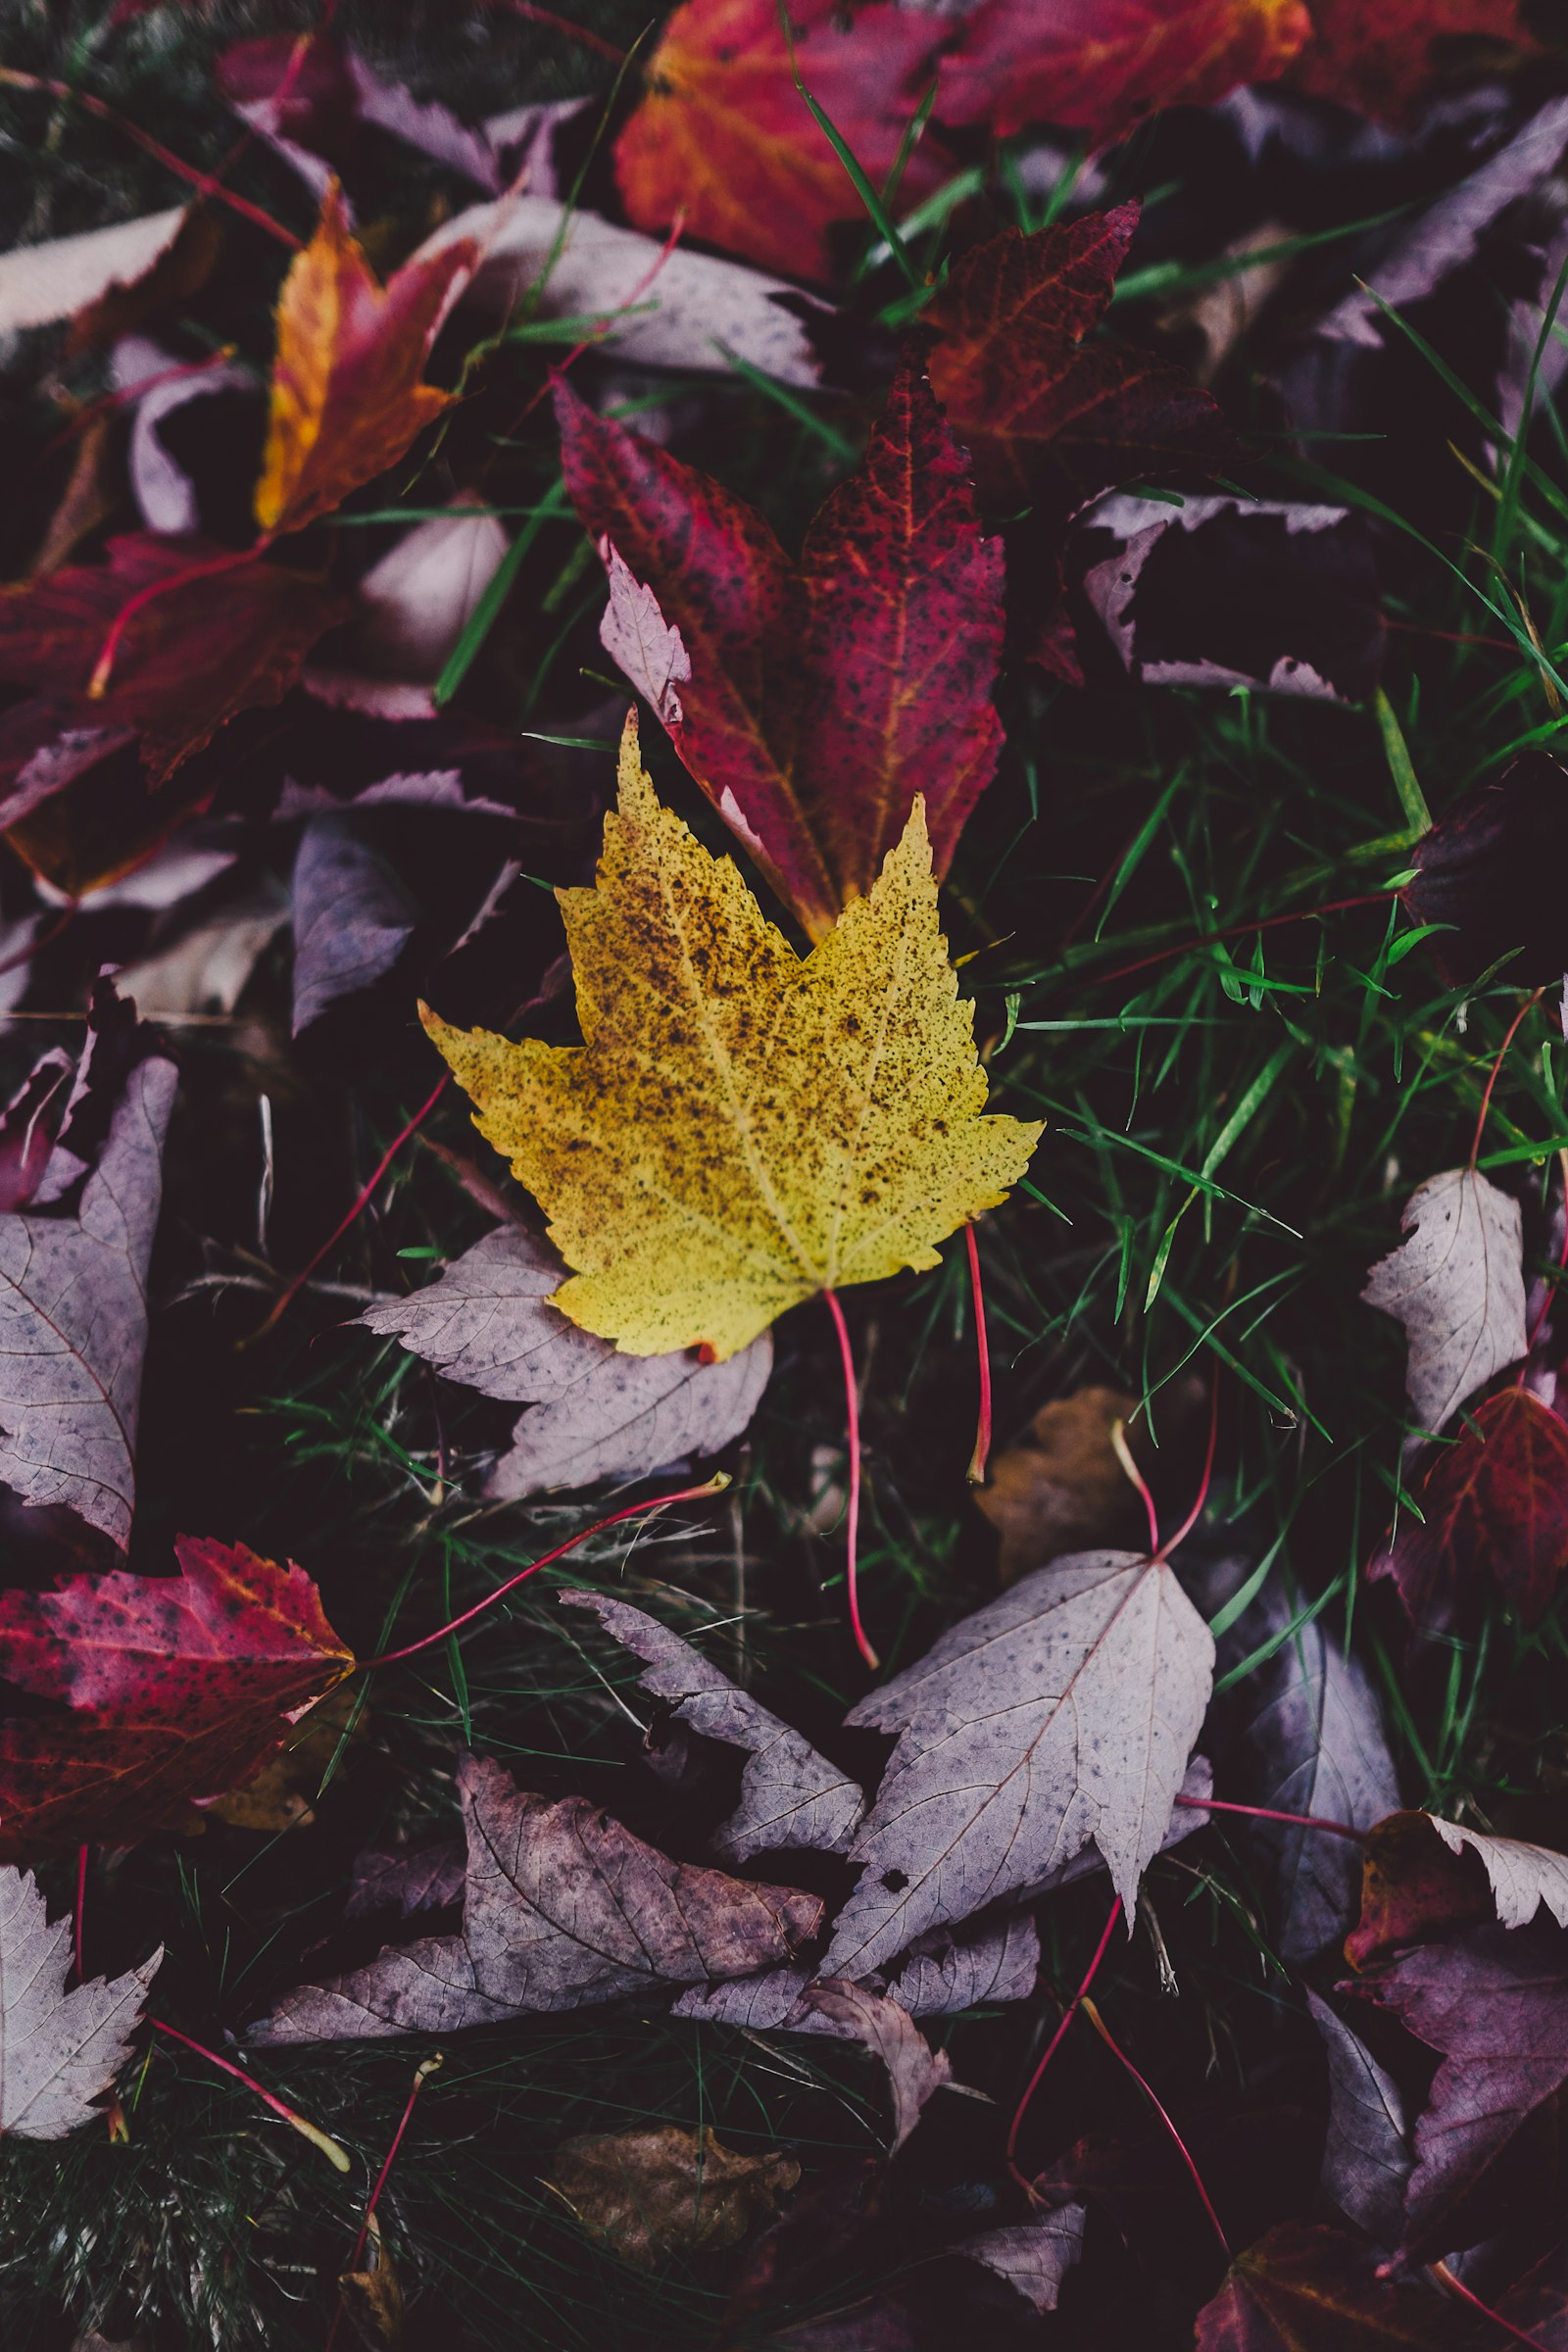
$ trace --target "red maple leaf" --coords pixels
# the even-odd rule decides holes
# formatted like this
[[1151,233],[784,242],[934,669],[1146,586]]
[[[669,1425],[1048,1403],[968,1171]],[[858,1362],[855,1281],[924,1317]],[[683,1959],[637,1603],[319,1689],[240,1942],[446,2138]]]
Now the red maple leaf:
[[1393,1578],[1412,1621],[1428,1629],[1446,1629],[1467,1603],[1474,1604],[1490,1576],[1528,1628],[1541,1620],[1568,1564],[1568,1427],[1528,1391],[1516,1384],[1481,1402],[1454,1443],[1427,1448],[1416,1494],[1423,1519],[1405,1513],[1390,1545],[1370,1563],[1371,1578]]
[[1414,122],[1442,68],[1445,44],[1465,40],[1485,42],[1493,52],[1502,48],[1540,50],[1541,44],[1523,22],[1520,0],[1381,0],[1372,8],[1360,0],[1309,0],[1313,35],[1286,76],[1299,88],[1395,124]]

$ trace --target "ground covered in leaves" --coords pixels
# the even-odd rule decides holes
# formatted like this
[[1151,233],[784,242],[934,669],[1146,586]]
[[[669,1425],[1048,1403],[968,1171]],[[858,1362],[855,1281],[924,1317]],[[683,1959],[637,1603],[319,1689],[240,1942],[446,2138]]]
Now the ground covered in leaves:
[[696,0],[649,24],[630,6],[12,5],[0,14],[0,2332],[27,2352],[662,2346],[927,2352],[965,2342],[1243,2352],[1568,2342],[1562,2116],[1568,2077],[1568,1407],[1563,1349],[1567,617],[1568,26],[1554,7],[1440,0],[987,0],[955,9]]

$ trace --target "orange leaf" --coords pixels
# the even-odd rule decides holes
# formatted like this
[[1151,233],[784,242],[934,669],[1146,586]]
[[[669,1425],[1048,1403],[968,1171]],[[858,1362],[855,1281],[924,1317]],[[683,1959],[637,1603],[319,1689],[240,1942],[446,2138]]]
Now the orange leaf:
[[398,461],[419,430],[449,406],[452,394],[419,381],[440,323],[473,271],[479,247],[465,239],[397,271],[383,289],[348,229],[335,181],[328,190],[316,235],[290,267],[279,299],[268,442],[254,503],[257,521],[269,533],[296,530],[338,506],[350,493]]

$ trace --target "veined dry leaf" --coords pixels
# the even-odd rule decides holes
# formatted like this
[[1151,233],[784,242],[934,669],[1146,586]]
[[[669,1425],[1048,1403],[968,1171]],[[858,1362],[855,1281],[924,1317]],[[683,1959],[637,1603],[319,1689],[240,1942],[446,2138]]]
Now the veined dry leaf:
[[915,792],[923,793],[937,872],[945,873],[965,821],[996,768],[1003,733],[990,696],[1003,650],[1003,544],[982,535],[965,460],[920,371],[906,365],[895,380],[860,464],[833,492],[809,524],[799,565],[790,560],[763,516],[714,481],[560,389],[557,396],[566,484],[609,567],[612,596],[601,633],[607,650],[659,714],[686,766],[814,939],[826,935],[844,903],[866,893],[904,830]]
[[1526,1353],[1528,1342],[1522,1263],[1522,1226],[1518,1203],[1473,1169],[1455,1169],[1428,1179],[1411,1195],[1400,1216],[1406,1242],[1371,1269],[1362,1299],[1396,1317],[1406,1328],[1408,1347],[1406,1386],[1422,1427],[1435,1434],[1477,1390]]
[[1527,1389],[1512,1385],[1479,1402],[1451,1443],[1426,1449],[1419,1478],[1408,1478],[1423,1518],[1403,1510],[1391,1542],[1369,1563],[1369,1578],[1393,1578],[1411,1620],[1423,1628],[1446,1632],[1495,1585],[1528,1628],[1538,1623],[1554,1597],[1568,1558],[1568,1425]]
[[349,1918],[390,1910],[406,1917],[424,1909],[443,1908],[462,1899],[466,1879],[464,1850],[461,1845],[442,1840],[411,1849],[371,1850],[358,1856],[354,1865],[345,1912]]
[[1041,1126],[981,1112],[987,1086],[940,929],[921,802],[867,899],[857,901],[805,960],[765,919],[730,861],[712,858],[654,796],[629,719],[621,750],[619,811],[607,817],[597,889],[561,892],[585,1045],[571,1050],[455,1030],[426,1013],[426,1027],[477,1106],[476,1124],[552,1215],[551,1236],[575,1271],[555,1296],[561,1311],[635,1355],[700,1346],[721,1360],[748,1346],[786,1308],[824,1290],[938,1263],[935,1243],[1002,1199],[1025,1169]]
[[1433,2289],[1387,2281],[1379,2276],[1376,2254],[1344,2231],[1295,2221],[1281,2224],[1240,2256],[1217,2294],[1198,2315],[1197,2352],[1467,2352],[1475,2331],[1468,2314]]
[[759,2220],[767,2218],[800,2179],[800,2160],[780,2149],[748,2156],[723,2145],[710,2127],[699,2135],[669,2124],[611,2134],[591,2135],[564,2141],[553,2160],[552,2185],[593,2240],[635,2267],[656,2272],[670,2259],[719,2251],[740,2243]]
[[290,267],[279,300],[268,443],[254,500],[257,522],[268,534],[299,530],[397,461],[420,429],[447,407],[453,395],[419,380],[445,314],[471,274],[478,250],[468,242],[454,243],[422,263],[416,256],[381,288],[347,226],[335,182],[328,189],[316,234]]
[[1146,1523],[1143,1504],[1114,1452],[1110,1433],[1118,1421],[1126,1425],[1129,1445],[1147,1477],[1152,1464],[1147,1430],[1140,1420],[1138,1399],[1102,1386],[1092,1386],[1042,1405],[1022,1437],[994,1456],[988,1481],[973,1499],[1002,1538],[998,1576],[1004,1585],[1067,1552],[1134,1543]]
[[970,451],[981,498],[1000,512],[1041,503],[1056,518],[1106,489],[1136,479],[1222,470],[1240,455],[1230,428],[1211,397],[1171,362],[1114,338],[1097,335],[1138,223],[1139,206],[1126,204],[1026,236],[1011,228],[963,254],[921,318],[935,338],[927,357],[932,384],[953,429]]
[[792,2020],[800,2030],[824,2030],[860,2041],[886,2068],[894,2105],[894,2135],[888,2152],[895,2155],[910,2136],[930,2096],[954,2079],[947,2052],[934,2052],[906,2010],[895,1999],[843,1979],[825,1977],[806,1985]]
[[1400,2236],[1407,2180],[1414,2160],[1407,2140],[1403,2099],[1392,2078],[1333,2009],[1308,1987],[1305,1993],[1309,2012],[1325,2044],[1330,2082],[1330,2109],[1321,2179],[1322,2193],[1376,2243],[1392,2248]]
[[942,61],[937,115],[953,123],[980,123],[1005,137],[1035,122],[1083,131],[1096,146],[1121,137],[1145,116],[1164,106],[1207,104],[1242,82],[1273,79],[1311,36],[1313,22],[1301,0],[988,0],[966,18],[956,49]]
[[889,1986],[895,1998],[913,2016],[956,2014],[989,2003],[1006,2004],[1027,1999],[1035,1988],[1041,1958],[1039,1936],[1033,1917],[1026,1913],[1005,1920],[980,1934],[953,1939],[936,1951],[916,1949],[903,1964]]
[[358,1319],[371,1330],[395,1338],[449,1377],[494,1397],[529,1403],[485,1487],[494,1500],[515,1500],[540,1492],[644,1475],[688,1455],[711,1454],[740,1435],[750,1421],[772,1368],[772,1342],[766,1333],[726,1362],[707,1365],[692,1353],[630,1358],[567,1319],[552,1302],[565,1271],[550,1245],[514,1223],[498,1227],[443,1270],[436,1282],[400,1299],[377,1300]]
[[82,1842],[128,1844],[159,1828],[198,1829],[197,1802],[236,1788],[275,1751],[289,1727],[354,1664],[323,1615],[315,1585],[304,1573],[211,1540],[179,1539],[177,1578],[151,1578],[120,1572],[71,1577],[49,1592],[0,1593],[0,1680],[36,1697],[65,1703],[68,1714],[35,1714],[0,1723],[0,1848],[8,1855],[29,1855]]
[[293,1034],[298,1036],[342,998],[368,989],[392,970],[416,926],[419,912],[400,878],[341,816],[323,815],[309,820],[302,833],[291,881],[294,937]]
[[[863,208],[837,155],[797,90],[774,0],[688,0],[672,14],[647,66],[645,97],[615,144],[615,172],[628,215],[640,228],[664,230],[681,214],[691,234],[786,273],[820,279],[832,274],[831,227],[863,220]],[[851,24],[828,0],[794,0],[790,11],[802,78],[875,184],[887,179],[917,108],[920,86],[947,29],[941,18],[878,3],[858,8]],[[948,158],[929,133],[910,155],[899,191],[902,206],[917,205],[947,176]]]
[[823,1973],[865,1975],[932,1927],[962,1919],[1066,1863],[1093,1839],[1130,1916],[1144,1869],[1161,1844],[1208,1703],[1214,1654],[1212,1637],[1167,1565],[1130,1552],[1096,1552],[1075,1556],[1038,1570],[943,1635],[926,1657],[856,1705],[847,1721],[900,1737],[852,1855],[862,1876],[837,1919]]
[[986,2268],[1027,2299],[1039,2315],[1055,2309],[1062,2279],[1080,2259],[1088,2209],[1079,2203],[1055,2207],[1025,2222],[987,2230],[959,2241],[950,2251]]
[[72,1966],[73,1927],[68,1916],[49,1926],[44,1897],[29,1874],[0,1866],[0,2136],[60,2139],[92,2117],[92,2102],[109,2087],[128,2054],[129,2036],[140,2019],[143,1997],[163,1959],[162,1948],[139,1967],[112,1982],[97,1979],[66,1990]]
[[1453,1854],[1461,1854],[1466,1848],[1478,1854],[1485,1868],[1500,1925],[1508,1930],[1524,1927],[1544,1907],[1560,1927],[1568,1927],[1568,1855],[1518,1839],[1480,1833],[1429,1814],[1432,1827]]
[[519,1790],[501,1766],[469,1756],[460,1771],[469,1855],[463,1934],[387,1949],[367,1966],[326,1984],[300,1985],[248,2037],[266,2044],[458,2030],[520,2015],[559,2011],[756,1971],[788,1958],[817,1933],[823,1907],[818,1898],[796,1890],[737,1881],[715,1871],[672,1862],[581,1796],[555,1801]]

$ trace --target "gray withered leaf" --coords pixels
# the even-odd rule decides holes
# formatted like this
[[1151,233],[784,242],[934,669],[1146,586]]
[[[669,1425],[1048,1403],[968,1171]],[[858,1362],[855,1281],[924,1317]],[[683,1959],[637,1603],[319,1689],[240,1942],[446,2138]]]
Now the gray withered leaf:
[[260,2044],[368,2037],[410,2032],[443,2033],[522,2015],[559,2011],[751,1973],[787,1960],[817,1932],[823,1907],[818,1898],[797,1890],[738,1881],[716,1871],[674,1863],[580,1795],[554,1801],[519,1789],[501,1765],[469,1755],[459,1772],[468,1852],[463,1933],[386,1949],[368,1965],[324,1984],[300,1985],[249,2036]]
[[572,1323],[550,1303],[566,1270],[548,1243],[516,1225],[498,1226],[445,1268],[436,1281],[401,1299],[378,1299],[359,1318],[368,1329],[396,1339],[451,1379],[500,1399],[529,1404],[485,1488],[491,1500],[517,1500],[540,1492],[642,1476],[679,1458],[715,1452],[747,1428],[773,1364],[769,1334],[722,1363],[703,1365],[693,1351],[634,1358]]
[[69,1916],[49,1925],[45,1901],[30,1873],[0,1866],[0,2134],[41,2139],[61,2138],[91,2118],[93,2101],[110,2086],[128,2054],[128,2038],[140,2019],[143,1997],[162,1960],[162,1948],[139,1967],[112,1982],[97,1979],[66,1990],[73,1953],[73,1926]]
[[313,818],[303,829],[291,881],[294,939],[292,1033],[297,1037],[341,998],[368,989],[393,968],[419,917],[412,898],[392,870],[340,817],[325,815]]
[[1325,2044],[1330,2080],[1330,2109],[1320,2182],[1324,2194],[1367,2235],[1388,2248],[1397,2243],[1402,2226],[1406,2183],[1413,2164],[1401,2095],[1396,2083],[1333,2009],[1308,1987],[1306,1997],[1311,2017]]
[[1527,1926],[1544,1904],[1559,1927],[1568,1926],[1568,1854],[1512,1838],[1483,1834],[1431,1815],[1432,1826],[1451,1851],[1461,1855],[1466,1847],[1476,1851],[1486,1870],[1500,1926],[1511,1929]]
[[1028,2299],[1038,2314],[1054,2311],[1062,2279],[1080,2259],[1088,2209],[1081,2204],[1064,2204],[1040,2214],[1026,2222],[980,2232],[951,2247],[953,2253],[983,2265]]
[[1424,1181],[1409,1198],[1400,1215],[1405,1243],[1372,1267],[1362,1298],[1397,1318],[1407,1328],[1407,1393],[1421,1425],[1435,1434],[1463,1402],[1497,1373],[1526,1354],[1528,1343],[1520,1211],[1517,1202],[1473,1169],[1453,1169]]
[[134,1449],[148,1319],[146,1282],[162,1195],[162,1150],[176,1088],[176,1072],[170,1061],[152,1055],[134,1063],[74,1208],[65,1200],[44,1212],[0,1214],[0,1479],[32,1505],[65,1505],[124,1549],[129,1541],[135,1490]]
[[789,1846],[847,1852],[864,1809],[861,1788],[684,1640],[650,1615],[609,1594],[568,1591],[561,1595],[562,1605],[592,1610],[608,1633],[646,1664],[638,1682],[648,1693],[673,1703],[674,1715],[700,1735],[749,1750],[737,1812],[712,1836],[711,1849],[724,1860],[741,1864],[766,1848]]
[[[1040,1963],[1039,1936],[1032,1917],[1018,1914],[964,1937],[949,1939],[937,1934],[925,1940],[935,1949],[912,1952],[886,1988],[910,2017],[956,2014],[984,2003],[1007,2003],[1026,1999],[1034,1989]],[[802,2027],[801,1999],[811,1980],[811,1972],[802,1963],[692,1990],[676,2000],[672,2014],[701,2022],[726,2024],[761,2031]]]
[[801,2031],[827,2031],[837,2036],[858,2040],[885,2066],[893,2098],[894,2135],[889,2153],[897,2153],[911,2134],[929,2098],[954,2078],[947,2051],[934,2051],[909,2015],[897,2000],[845,1980],[828,1977],[806,1986],[791,2022]]
[[1039,1569],[943,1635],[926,1657],[856,1705],[847,1721],[900,1736],[853,1852],[862,1875],[836,1922],[823,1973],[862,1977],[933,1927],[960,1920],[1045,1877],[1094,1842],[1129,1914],[1145,1868],[1161,1844],[1209,1699],[1215,1651],[1212,1637],[1167,1564],[1127,1551],[1075,1554]]

